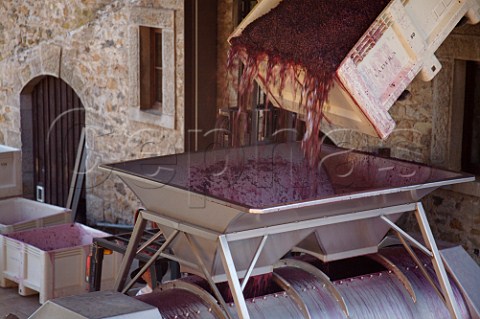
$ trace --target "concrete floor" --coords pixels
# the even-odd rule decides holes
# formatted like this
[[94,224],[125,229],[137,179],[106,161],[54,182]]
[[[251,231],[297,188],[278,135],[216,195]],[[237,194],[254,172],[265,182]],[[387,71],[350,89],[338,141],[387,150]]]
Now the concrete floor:
[[0,319],[3,319],[7,315],[11,313],[15,315],[20,319],[26,319],[32,314],[41,306],[38,301],[39,297],[38,294],[30,296],[22,296],[18,294],[18,288],[0,288]]

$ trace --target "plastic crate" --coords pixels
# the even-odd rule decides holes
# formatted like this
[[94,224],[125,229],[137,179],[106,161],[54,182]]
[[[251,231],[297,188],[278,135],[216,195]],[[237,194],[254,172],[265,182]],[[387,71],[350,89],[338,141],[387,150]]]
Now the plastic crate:
[[15,232],[36,228],[68,223],[72,222],[71,210],[66,208],[55,206],[19,197],[0,200],[0,234]]
[[[23,296],[39,293],[39,302],[43,303],[49,299],[85,293],[89,291],[87,264],[93,238],[110,236],[110,234],[102,232],[81,224],[66,224],[18,232],[0,236],[0,287],[10,287],[18,285],[18,293]],[[112,289],[122,257],[121,253],[114,253],[104,256],[101,285],[103,290]]]
[[[337,70],[334,84],[324,108],[324,114],[328,122],[334,125],[359,131],[374,136],[385,138],[395,129],[395,123],[388,111],[393,104],[416,76],[420,73],[422,80],[430,80],[440,71],[441,66],[434,53],[463,17],[467,17],[467,22],[474,24],[480,22],[480,0],[392,0],[346,56]],[[279,89],[280,81],[270,85],[266,83],[266,61],[260,66],[256,81],[274,105],[298,113],[305,113],[299,108],[300,100],[300,90],[295,89],[295,83],[304,83],[304,75],[301,71],[293,77],[288,72],[284,83],[285,87],[280,95]],[[253,21],[268,13],[273,8],[282,0],[261,0],[239,25],[230,37],[238,36]]]
[[18,149],[10,147],[4,145],[0,145],[0,198],[5,198],[10,197],[17,196],[22,194],[21,161],[21,151]]

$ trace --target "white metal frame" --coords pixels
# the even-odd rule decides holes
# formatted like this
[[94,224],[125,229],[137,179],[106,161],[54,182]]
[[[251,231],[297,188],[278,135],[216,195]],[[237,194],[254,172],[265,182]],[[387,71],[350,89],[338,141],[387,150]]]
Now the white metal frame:
[[[439,294],[445,302],[453,318],[460,318],[460,313],[458,305],[455,300],[451,286],[422,205],[419,201],[418,203],[414,203],[324,217],[301,221],[224,234],[216,232],[200,227],[177,221],[154,212],[144,210],[140,211],[117,278],[114,289],[125,293],[159,256],[173,260],[192,268],[202,271],[224,311],[227,318],[233,318],[212,277],[202,260],[198,249],[193,238],[198,237],[216,242],[221,253],[221,259],[235,303],[239,318],[244,319],[250,319],[245,299],[243,295],[243,290],[270,235],[306,229],[314,229],[327,225],[371,218],[380,218],[395,230],[407,250],[421,268],[423,267],[406,241],[408,241],[426,254],[431,257],[437,277],[441,287],[441,292],[436,288]],[[145,245],[137,249],[139,242],[147,221],[154,222],[174,230],[166,239],[164,243],[139,272],[129,283],[125,285],[127,275],[135,255],[141,251]],[[245,274],[242,281],[238,275],[230,248],[229,243],[254,238],[262,238]],[[416,216],[426,247],[421,244],[388,219],[389,215],[407,212],[415,211]],[[164,252],[178,235],[184,235],[197,260],[197,265]],[[431,284],[436,287],[432,279],[427,277]]]

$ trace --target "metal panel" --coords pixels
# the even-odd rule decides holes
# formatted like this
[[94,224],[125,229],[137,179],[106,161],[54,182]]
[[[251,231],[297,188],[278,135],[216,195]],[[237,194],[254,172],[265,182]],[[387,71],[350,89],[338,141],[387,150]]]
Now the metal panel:
[[480,267],[475,262],[461,246],[454,247],[441,250],[440,253],[444,261],[445,266],[449,273],[455,280],[468,304],[472,318],[480,318]]
[[137,319],[150,318],[154,319],[162,317],[157,309],[148,304],[132,298],[120,293],[107,291],[103,291],[49,300],[28,318],[35,319],[62,319],[66,318],[77,319],[87,318],[91,319],[110,318]]

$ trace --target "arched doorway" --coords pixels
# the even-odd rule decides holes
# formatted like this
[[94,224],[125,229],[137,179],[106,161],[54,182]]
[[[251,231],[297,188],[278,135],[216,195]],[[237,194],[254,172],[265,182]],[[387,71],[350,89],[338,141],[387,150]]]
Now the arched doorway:
[[[51,76],[41,76],[31,81],[24,89],[21,96],[21,111],[23,174],[24,194],[28,197],[50,204],[66,207],[72,179],[76,177],[75,168],[78,164],[77,153],[83,129],[85,125],[85,111],[81,100],[70,86],[61,79]],[[77,216],[85,216],[85,191],[83,185],[77,212]]]

